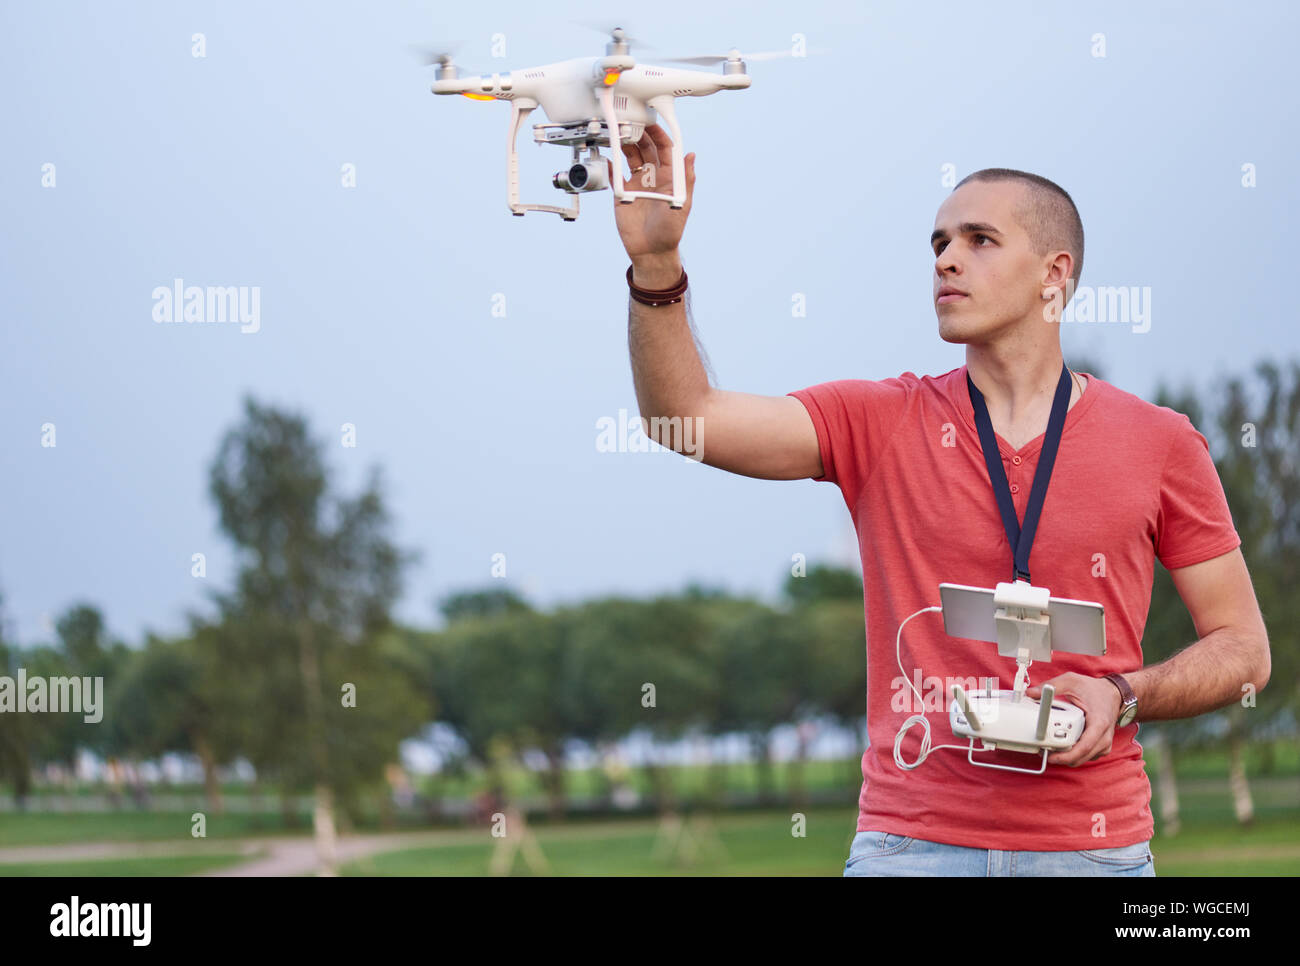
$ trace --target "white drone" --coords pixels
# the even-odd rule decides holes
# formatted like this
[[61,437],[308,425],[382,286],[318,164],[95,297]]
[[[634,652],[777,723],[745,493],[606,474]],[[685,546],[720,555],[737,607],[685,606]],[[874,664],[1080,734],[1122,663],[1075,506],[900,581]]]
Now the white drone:
[[[622,174],[622,160],[613,149],[614,193],[618,202],[630,204],[639,197],[667,201],[674,210],[683,207],[686,195],[683,142],[674,109],[675,97],[708,95],[723,90],[739,90],[751,86],[744,59],[761,60],[795,55],[790,51],[743,54],[733,48],[728,54],[666,59],[671,62],[707,65],[722,63],[722,73],[639,65],[630,54],[629,39],[622,28],[614,28],[604,57],[576,59],[510,72],[462,76],[449,53],[432,54],[429,63],[439,65],[431,91],[436,94],[460,94],[475,100],[510,100],[512,107],[508,145],[508,203],[512,213],[521,216],[530,210],[554,212],[567,221],[577,220],[579,193],[608,188],[608,168],[598,149],[602,145],[612,148],[610,131],[616,131],[620,143],[638,143],[648,125],[656,124],[656,111],[665,118],[672,138],[672,194],[626,189]],[[553,186],[574,196],[572,207],[519,202],[517,135],[523,120],[540,104],[551,123],[534,124],[535,142],[572,146],[570,168],[553,176]]]

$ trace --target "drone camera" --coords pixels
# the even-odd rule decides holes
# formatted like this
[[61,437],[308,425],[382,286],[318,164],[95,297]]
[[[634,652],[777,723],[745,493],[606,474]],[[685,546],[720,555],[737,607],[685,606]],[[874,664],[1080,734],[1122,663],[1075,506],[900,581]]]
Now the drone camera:
[[556,173],[553,178],[553,186],[570,193],[601,190],[608,187],[607,168],[603,157],[573,163],[566,171]]

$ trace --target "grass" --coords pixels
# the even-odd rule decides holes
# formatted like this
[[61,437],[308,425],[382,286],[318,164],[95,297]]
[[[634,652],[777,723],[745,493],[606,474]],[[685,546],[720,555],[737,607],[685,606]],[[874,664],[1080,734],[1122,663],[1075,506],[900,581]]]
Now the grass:
[[1294,876],[1300,874],[1300,823],[1293,812],[1290,816],[1269,818],[1246,827],[1196,825],[1183,829],[1174,839],[1158,836],[1151,842],[1158,876],[1244,876],[1281,875]]
[[[667,849],[656,856],[660,829],[658,820],[590,823],[536,827],[532,830],[547,864],[544,874],[561,876],[754,875],[840,875],[852,837],[857,814],[855,809],[808,810],[805,836],[794,837],[788,811],[740,815],[720,813],[707,822],[698,816],[682,826],[698,845],[693,860]],[[486,876],[496,843],[485,827],[481,843],[392,851],[344,866],[341,874],[375,876]],[[518,852],[510,868],[515,875],[536,874]]]
[[10,864],[0,864],[0,877],[94,877],[187,876],[244,861],[245,857],[237,853],[222,854],[212,853],[199,856],[179,856]]
[[[191,840],[192,813],[162,813],[127,810],[114,812],[13,812],[0,815],[0,847],[100,842]],[[262,836],[298,833],[307,834],[311,826],[310,816],[304,815],[299,826],[286,829],[278,814],[230,813],[222,816],[208,815],[206,821],[206,839],[252,838]]]
[[[720,853],[701,846],[692,860],[655,854],[661,842],[659,820],[632,819],[532,825],[532,830],[547,863],[546,874],[609,876],[636,875],[741,875],[840,876],[854,830],[856,810],[851,808],[808,809],[804,836],[793,836],[789,809],[720,814],[692,819],[686,827],[697,832],[697,843],[710,841],[702,822],[710,822]],[[1158,876],[1300,875],[1300,827],[1294,808],[1262,816],[1251,826],[1188,820],[1176,838],[1157,835],[1152,844]],[[357,876],[486,876],[496,841],[485,828],[465,835],[478,841],[384,852],[345,866],[342,874]],[[234,853],[211,853],[199,856],[151,857],[0,865],[0,876],[23,875],[185,875],[240,861]],[[516,875],[534,874],[521,854],[515,854],[511,870]]]
[[[716,816],[712,824],[724,852],[715,856],[703,851],[692,861],[655,855],[658,822],[592,823],[532,828],[548,866],[546,874],[609,876],[632,875],[754,875],[841,876],[857,815],[854,810],[808,810],[806,837],[792,837],[788,811]],[[1173,839],[1154,838],[1152,846],[1158,876],[1292,876],[1300,874],[1300,825],[1292,818],[1275,818],[1246,830],[1220,827],[1192,827]],[[495,845],[485,828],[482,843],[397,850],[352,863],[342,870],[345,875],[382,876],[486,876]],[[511,865],[512,875],[535,875],[519,853]]]

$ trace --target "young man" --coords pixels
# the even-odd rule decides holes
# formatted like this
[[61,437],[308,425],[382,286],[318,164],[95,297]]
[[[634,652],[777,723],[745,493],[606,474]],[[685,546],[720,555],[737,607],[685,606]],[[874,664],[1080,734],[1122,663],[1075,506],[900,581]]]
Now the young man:
[[[680,211],[654,200],[614,206],[618,231],[630,258],[629,355],[643,424],[659,443],[683,452],[683,437],[705,443],[695,456],[711,466],[759,479],[812,479],[839,485],[857,530],[863,565],[866,625],[868,734],[857,828],[844,875],[1152,875],[1150,788],[1136,740],[1137,721],[1191,717],[1241,700],[1244,687],[1263,688],[1271,672],[1267,636],[1222,488],[1203,437],[1184,415],[1148,403],[1095,377],[1065,370],[1054,317],[1080,276],[1084,232],[1070,196],[1045,178],[1006,169],[988,169],[967,177],[940,206],[932,234],[933,292],[942,340],[966,345],[966,365],[939,376],[834,381],[773,398],[711,387],[686,314],[679,243],[693,199],[695,156],[686,155],[687,201]],[[991,476],[999,457],[1018,525],[1025,515],[1057,392],[1067,407],[1032,546],[1032,582],[1056,596],[1101,602],[1105,606],[1107,649],[1102,658],[1060,653],[1031,667],[1031,698],[1047,683],[1086,714],[1086,727],[1074,747],[1049,755],[1043,774],[974,767],[949,728],[946,692],[937,690],[918,708],[907,680],[994,677],[1006,689],[1016,668],[993,645],[949,638],[938,614],[919,615],[903,632],[903,678],[894,647],[899,626],[910,614],[939,602],[940,581],[987,587],[1013,579],[1011,525],[1001,513]],[[1143,668],[1141,645],[1156,557],[1169,571],[1201,639],[1165,662]],[[634,179],[671,191],[670,139],[656,124],[637,145],[623,146]],[[959,744],[961,751],[938,749],[909,771],[894,761],[894,738],[907,717],[923,710],[930,722],[934,744]],[[975,757],[1024,768],[1030,756],[998,750]],[[910,764],[920,755],[921,735],[915,727],[903,740],[901,755]],[[985,417],[997,452],[986,459],[979,427]],[[676,430],[684,419],[701,421],[693,435]]]

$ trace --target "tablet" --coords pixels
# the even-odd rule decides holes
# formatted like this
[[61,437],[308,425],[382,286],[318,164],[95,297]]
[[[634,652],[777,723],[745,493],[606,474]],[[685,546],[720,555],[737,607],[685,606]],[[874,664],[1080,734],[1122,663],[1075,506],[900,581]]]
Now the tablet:
[[[1049,597],[1048,615],[1049,619],[1044,653],[1030,653],[1030,660],[1049,661],[1051,650],[1102,657],[1106,652],[1105,640],[1104,607],[1100,603],[1065,598]],[[946,583],[940,583],[940,591],[945,631],[951,636],[991,642],[998,642],[993,589]],[[1013,659],[1017,656],[1015,647],[999,644],[999,654]]]

